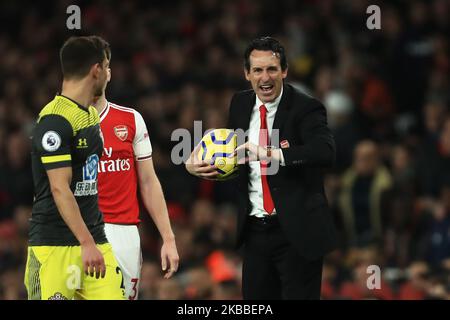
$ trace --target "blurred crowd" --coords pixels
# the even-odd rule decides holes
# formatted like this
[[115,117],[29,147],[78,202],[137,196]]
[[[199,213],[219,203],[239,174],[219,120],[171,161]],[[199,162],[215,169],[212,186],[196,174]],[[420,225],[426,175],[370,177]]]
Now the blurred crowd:
[[[243,51],[249,40],[262,35],[272,35],[284,44],[288,54],[289,72],[287,81],[322,101],[327,108],[329,124],[337,142],[337,164],[326,174],[325,189],[340,235],[339,249],[325,258],[322,299],[450,299],[450,103],[449,0],[412,1],[320,0],[255,1],[251,0],[136,1],[1,1],[0,7],[0,299],[24,299],[26,295],[23,281],[28,225],[33,197],[29,135],[39,110],[60,91],[61,77],[57,51],[68,36],[94,34],[103,36],[112,46],[112,80],[107,89],[107,98],[114,103],[136,108],[146,120],[154,151],[153,160],[164,190],[180,254],[180,270],[173,279],[163,280],[159,258],[160,240],[157,230],[144,210],[140,227],[144,259],[139,299],[240,299],[241,258],[233,246],[237,213],[233,182],[203,181],[189,175],[182,166],[171,163],[171,150],[178,141],[170,141],[173,129],[184,128],[193,131],[194,120],[202,120],[203,129],[225,127],[232,92],[249,88],[243,76]],[[66,8],[74,2],[82,8],[81,31],[66,29]],[[366,9],[372,3],[381,7],[381,30],[368,30]],[[379,265],[382,277],[380,289],[368,289],[369,265]]]

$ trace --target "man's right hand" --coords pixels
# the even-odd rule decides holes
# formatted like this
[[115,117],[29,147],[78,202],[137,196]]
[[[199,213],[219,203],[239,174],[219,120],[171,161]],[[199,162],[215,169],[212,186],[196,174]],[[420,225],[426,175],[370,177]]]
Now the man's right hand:
[[198,177],[210,180],[214,180],[218,177],[219,173],[216,169],[216,166],[212,165],[207,162],[198,159],[198,156],[197,156],[201,146],[199,143],[194,149],[189,158],[185,164],[186,169],[189,173]]
[[102,254],[93,241],[92,243],[81,245],[81,249],[82,261],[84,269],[85,274],[94,277],[94,272],[97,280],[100,275],[103,279],[105,277],[106,269],[104,259]]

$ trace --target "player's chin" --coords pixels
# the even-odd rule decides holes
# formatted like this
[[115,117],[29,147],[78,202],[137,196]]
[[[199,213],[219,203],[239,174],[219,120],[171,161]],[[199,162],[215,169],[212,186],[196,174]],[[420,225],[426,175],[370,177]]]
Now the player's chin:
[[259,91],[260,93],[259,97],[263,103],[269,103],[275,100],[276,96],[276,92],[273,88],[270,92]]
[[96,90],[94,94],[94,96],[98,98],[102,96],[104,92],[104,88],[100,88]]
[[105,91],[106,89],[106,83],[105,83],[103,84],[102,84],[95,88],[94,93],[94,97],[101,97]]

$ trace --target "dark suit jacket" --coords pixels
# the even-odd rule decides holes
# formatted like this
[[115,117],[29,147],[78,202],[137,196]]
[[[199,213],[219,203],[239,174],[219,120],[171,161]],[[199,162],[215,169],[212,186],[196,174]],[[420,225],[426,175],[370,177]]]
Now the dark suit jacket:
[[[280,129],[280,141],[287,140],[291,147],[283,149],[286,166],[280,166],[277,174],[268,176],[268,182],[282,229],[288,239],[303,257],[313,260],[320,257],[335,248],[337,240],[336,232],[324,193],[323,180],[323,168],[333,166],[335,155],[335,142],[330,130],[327,126],[326,111],[323,105],[315,99],[302,93],[288,84],[284,84],[283,95],[276,112],[273,129]],[[251,113],[255,103],[256,96],[253,90],[249,90],[237,93],[233,96],[230,107],[228,127],[235,130],[239,128],[248,131]],[[239,206],[237,241],[238,247],[244,243],[244,225],[251,209],[248,195],[249,169],[248,165],[240,165],[238,178]]]

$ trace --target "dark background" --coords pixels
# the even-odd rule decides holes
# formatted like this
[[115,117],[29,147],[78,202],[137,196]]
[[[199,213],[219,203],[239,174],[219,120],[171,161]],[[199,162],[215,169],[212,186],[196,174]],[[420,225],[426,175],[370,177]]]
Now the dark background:
[[[159,263],[160,238],[144,209],[140,228],[144,258],[140,299],[240,299],[241,258],[232,246],[236,216],[232,181],[224,183],[202,181],[188,175],[184,168],[171,163],[170,152],[175,143],[170,141],[171,132],[178,127],[193,130],[193,120],[203,120],[203,129],[225,127],[232,92],[249,88],[243,73],[243,52],[248,42],[257,36],[272,35],[283,43],[288,53],[289,69],[288,81],[322,101],[327,108],[329,123],[334,133],[338,149],[337,166],[328,172],[325,185],[329,203],[341,235],[339,249],[327,257],[324,269],[322,299],[450,299],[450,127],[449,106],[449,0],[415,1],[307,1],[196,0],[192,1],[0,1],[0,299],[22,299],[26,297],[23,279],[27,242],[27,231],[33,196],[30,156],[29,134],[39,110],[59,92],[62,79],[58,59],[59,48],[70,35],[100,34],[112,45],[112,80],[107,90],[107,99],[118,104],[136,108],[146,121],[154,150],[153,160],[164,190],[181,258],[180,270],[174,279],[162,280]],[[66,29],[66,8],[71,4],[80,5],[82,15],[80,32]],[[381,290],[367,290],[367,265],[378,264],[383,274]],[[366,7],[378,4],[381,10],[381,30],[368,30]]]

